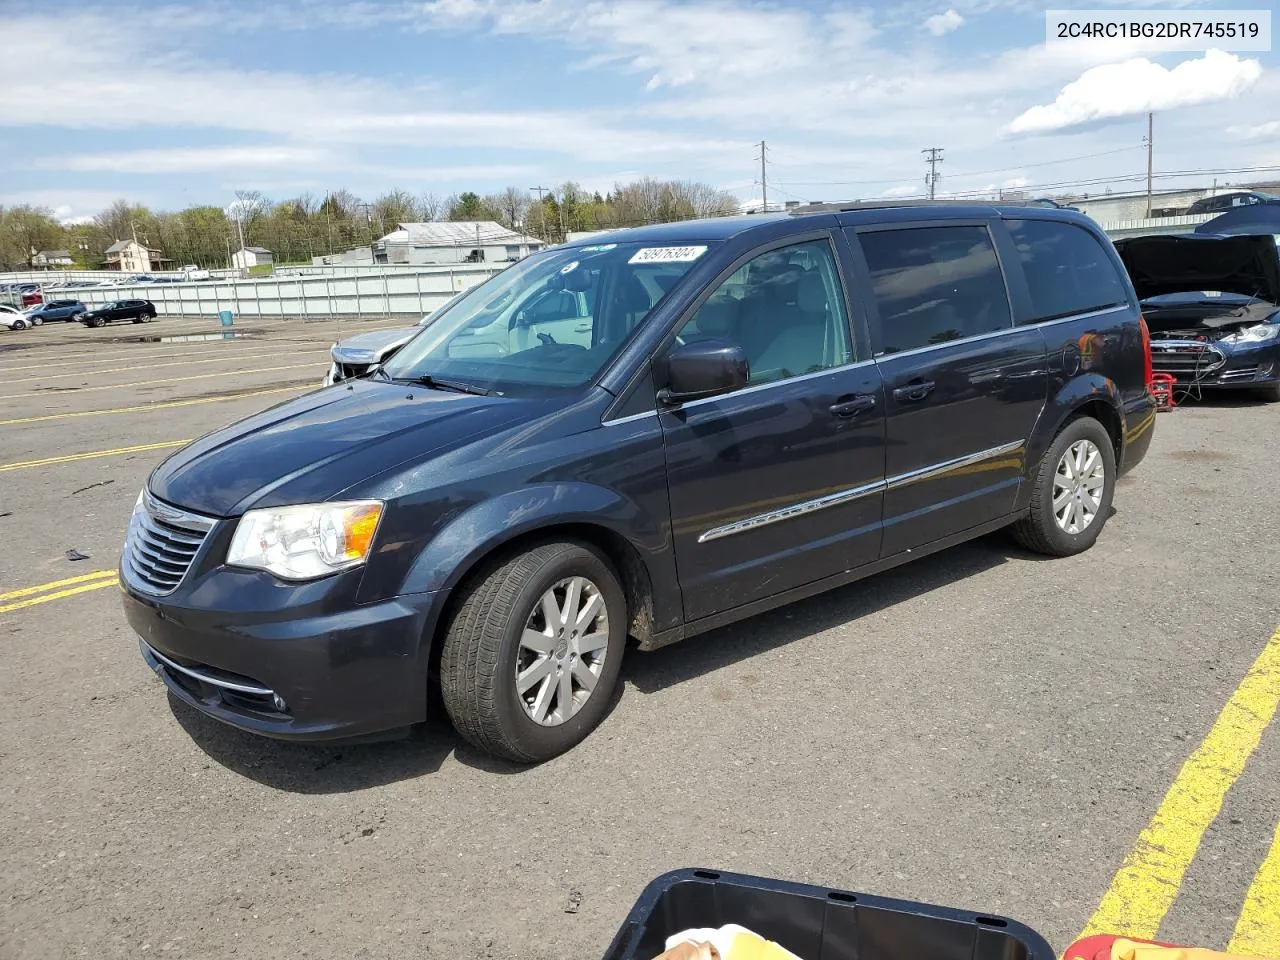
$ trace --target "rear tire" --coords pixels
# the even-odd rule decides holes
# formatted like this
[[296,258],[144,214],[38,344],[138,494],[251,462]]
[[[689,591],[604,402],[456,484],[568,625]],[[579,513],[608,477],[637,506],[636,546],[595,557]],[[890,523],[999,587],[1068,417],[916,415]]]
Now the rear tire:
[[92,318],[87,323],[88,326],[95,329],[100,328],[105,325],[105,321],[101,318]]
[[531,548],[486,571],[466,588],[443,641],[440,665],[440,689],[455,730],[468,742],[490,754],[523,763],[540,762],[564,752],[583,740],[602,721],[617,686],[627,631],[627,610],[623,589],[607,560],[589,545],[576,542],[553,542]]
[[1061,557],[1074,555],[1090,548],[1098,538],[1110,512],[1117,474],[1113,442],[1106,428],[1094,418],[1083,416],[1066,423],[1040,462],[1035,475],[1030,506],[1026,515],[1012,526],[1013,537],[1024,547],[1034,552]]

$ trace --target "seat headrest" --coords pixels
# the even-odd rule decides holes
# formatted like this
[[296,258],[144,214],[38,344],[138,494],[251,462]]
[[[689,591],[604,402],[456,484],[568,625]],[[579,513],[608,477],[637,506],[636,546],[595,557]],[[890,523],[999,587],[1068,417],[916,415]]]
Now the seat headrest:
[[647,312],[652,304],[649,294],[637,277],[631,275],[621,285],[615,293],[614,301],[615,307],[625,313],[640,313]]
[[699,309],[697,316],[698,332],[716,337],[731,336],[736,330],[738,315],[739,302],[730,296],[709,298]]
[[797,297],[797,304],[800,310],[810,313],[824,313],[827,305],[827,296],[826,289],[821,276],[817,271],[810,271],[803,274],[798,282]]

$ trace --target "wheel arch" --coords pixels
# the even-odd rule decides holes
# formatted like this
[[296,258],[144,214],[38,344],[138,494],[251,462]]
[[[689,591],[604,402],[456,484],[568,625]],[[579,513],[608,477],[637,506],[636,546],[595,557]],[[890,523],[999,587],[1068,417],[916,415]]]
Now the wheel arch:
[[1024,471],[1024,479],[1017,503],[1019,511],[1030,504],[1031,483],[1042,459],[1055,439],[1070,421],[1081,416],[1089,416],[1102,424],[1110,436],[1117,466],[1122,463],[1125,444],[1125,420],[1120,393],[1114,381],[1095,374],[1075,378],[1063,386],[1048,402],[1029,441]]

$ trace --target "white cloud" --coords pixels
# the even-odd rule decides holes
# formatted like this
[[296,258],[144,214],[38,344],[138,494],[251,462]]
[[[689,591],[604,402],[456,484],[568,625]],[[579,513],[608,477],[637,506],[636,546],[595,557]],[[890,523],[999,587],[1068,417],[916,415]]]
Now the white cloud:
[[38,168],[86,171],[136,173],[179,173],[199,171],[217,171],[232,168],[293,167],[314,165],[331,159],[326,152],[312,147],[290,146],[246,146],[238,147],[153,149],[111,153],[42,157],[31,163]]
[[1252,140],[1280,134],[1280,121],[1269,121],[1261,124],[1249,125],[1235,125],[1227,128],[1227,134],[1243,139]]
[[883,190],[879,195],[884,198],[901,198],[921,195],[923,192],[921,185],[914,185],[902,184]]
[[1263,71],[1257,59],[1245,59],[1217,50],[1210,50],[1201,58],[1184,61],[1171,70],[1142,57],[1092,68],[1063,88],[1052,104],[1033,106],[1015,118],[1006,128],[1008,134],[1031,134],[1058,131],[1096,121],[1213,102],[1238,97],[1256,83]]
[[951,8],[942,13],[936,14],[927,18],[924,22],[925,27],[933,36],[941,36],[957,29],[966,21],[955,9]]

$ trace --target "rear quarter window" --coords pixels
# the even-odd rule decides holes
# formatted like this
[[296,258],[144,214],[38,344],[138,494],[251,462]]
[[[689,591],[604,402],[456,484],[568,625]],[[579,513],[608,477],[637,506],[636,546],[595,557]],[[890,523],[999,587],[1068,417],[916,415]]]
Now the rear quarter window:
[[1119,269],[1095,236],[1076,224],[1055,221],[1027,219],[1005,221],[1019,255],[1029,289],[1033,313],[1027,322],[1040,322],[1122,305],[1128,301],[1127,289]]

